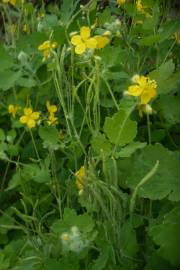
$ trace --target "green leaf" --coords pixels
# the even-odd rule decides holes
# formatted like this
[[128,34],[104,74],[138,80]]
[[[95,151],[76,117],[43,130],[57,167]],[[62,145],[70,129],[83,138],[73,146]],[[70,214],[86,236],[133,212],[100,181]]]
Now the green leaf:
[[99,25],[104,25],[105,23],[110,21],[112,17],[111,18],[111,13],[109,8],[108,7],[104,9],[102,13],[100,13],[98,17],[98,22],[101,24]]
[[8,227],[10,227],[14,225],[14,218],[12,216],[12,211],[13,213],[12,209],[8,208],[10,209],[8,209],[1,215],[0,220],[0,232],[1,234],[5,234],[7,233],[9,229]]
[[122,51],[123,50],[119,47],[116,47],[106,46],[104,49],[99,52],[99,56],[100,56],[102,60],[101,61],[103,65],[107,68],[113,67],[116,66],[120,66],[121,63],[120,62]]
[[32,78],[28,78],[23,77],[19,78],[19,79],[16,84],[19,86],[24,87],[31,88],[37,85],[37,82]]
[[79,0],[70,0],[68,1],[64,0],[61,6],[60,15],[61,13],[61,18],[62,22],[66,25],[72,16],[76,8],[78,3],[79,3]]
[[19,171],[17,171],[12,177],[9,182],[8,185],[7,189],[5,190],[7,191],[11,190],[19,186],[20,185],[22,180],[21,181],[21,176]]
[[21,77],[21,73],[20,71],[16,72],[8,70],[4,71],[0,71],[0,89],[4,90],[5,91],[14,86],[15,86],[16,81]]
[[175,207],[172,211],[165,215],[164,216],[161,224],[156,225],[152,225],[149,229],[149,235],[152,237],[155,244],[159,246],[158,254],[162,256],[163,258],[167,260],[173,265],[180,268],[179,244],[180,242],[180,207]]
[[6,190],[7,191],[11,190],[19,186],[20,185],[24,185],[28,181],[32,180],[38,183],[45,183],[50,181],[50,173],[47,167],[43,164],[42,164],[40,168],[37,164],[28,164],[24,166],[24,168],[16,172],[12,177],[9,182],[8,187]]
[[120,152],[115,155],[118,157],[130,157],[136,150],[144,148],[147,144],[148,143],[135,142],[133,142],[131,143],[123,148],[122,148]]
[[102,249],[102,250],[99,256],[92,265],[92,266],[91,270],[100,270],[105,269],[107,262],[110,256],[110,247],[107,245],[105,245]]
[[1,44],[0,47],[0,60],[1,58],[0,72],[10,68],[13,66],[13,59],[4,48]]
[[9,269],[10,263],[8,259],[6,258],[5,258],[4,254],[0,253],[0,270],[5,270]]
[[155,70],[150,73],[149,74],[150,78],[155,80],[157,83],[157,88],[158,94],[162,94],[167,93],[173,89],[173,86],[171,82],[170,90],[167,86],[168,80],[172,75],[174,71],[175,67],[175,66],[172,60],[170,60],[165,63],[162,64],[159,68]]
[[87,233],[91,232],[94,226],[94,223],[91,217],[86,213],[81,215],[77,215],[75,210],[73,209],[65,208],[63,219],[58,221],[54,222],[51,228],[54,233],[61,234],[64,232],[68,231],[73,226],[77,226],[79,230],[83,232],[83,233]]
[[33,53],[37,53],[38,51],[38,46],[44,42],[46,39],[47,41],[47,36],[43,33],[38,32],[34,32],[34,33],[27,35],[21,35],[16,44],[17,51],[20,52],[22,51],[28,54]]
[[0,141],[2,141],[2,143],[5,139],[5,135],[4,130],[0,128]]
[[154,252],[152,256],[149,258],[148,259],[147,264],[144,270],[153,270],[151,269],[156,270],[178,270],[177,268],[172,266],[173,265],[168,262],[168,261],[164,259],[160,256],[158,251]]
[[128,257],[134,257],[138,251],[138,246],[136,238],[136,233],[134,229],[133,228],[132,224],[128,219],[123,225],[121,229],[120,235],[121,241],[121,251],[123,256]]
[[49,170],[44,166],[41,166],[43,167],[38,169],[40,170],[37,170],[36,174],[33,178],[34,181],[38,183],[45,183],[50,182],[51,179]]
[[110,154],[112,149],[112,145],[110,143],[106,138],[104,134],[98,133],[100,134],[98,134],[94,136],[93,137],[91,141],[91,144],[93,149],[97,154],[101,155],[101,154],[106,156]]
[[160,144],[155,144],[157,145],[152,145],[148,146],[141,150],[141,152],[133,156],[133,162],[131,165],[131,170],[128,170],[127,174],[126,183],[128,187],[135,188],[145,175],[152,169],[158,159],[159,161],[159,166],[156,173],[144,184],[140,187],[138,193],[140,197],[148,198],[153,200],[162,199],[168,196],[169,200],[176,201],[180,200],[180,178],[179,180],[180,171],[179,160],[175,153],[170,151],[164,147]]
[[139,42],[140,45],[147,46],[151,46],[155,44],[160,41],[161,37],[160,34],[155,34],[157,35],[150,35],[141,39]]
[[106,117],[103,129],[105,133],[109,139],[111,143],[121,146],[123,146],[131,142],[136,137],[137,131],[137,123],[134,121],[130,120],[129,115],[129,113],[124,110],[121,109],[111,117]]
[[163,116],[169,124],[173,125],[174,124],[180,123],[180,96],[173,96],[167,95],[165,96],[161,96],[158,102],[159,109]]
[[59,147],[59,143],[58,145],[59,139],[59,135],[58,131],[55,127],[51,126],[47,126],[43,127],[41,126],[39,129],[39,135],[42,140],[43,140],[43,144],[44,148],[48,148],[53,150],[57,150]]
[[46,259],[44,263],[44,268],[42,269],[47,270],[53,270],[51,269],[56,270],[77,270],[79,269],[77,261],[72,264],[66,260],[60,259],[62,260],[58,261],[55,259],[47,258],[49,259]]

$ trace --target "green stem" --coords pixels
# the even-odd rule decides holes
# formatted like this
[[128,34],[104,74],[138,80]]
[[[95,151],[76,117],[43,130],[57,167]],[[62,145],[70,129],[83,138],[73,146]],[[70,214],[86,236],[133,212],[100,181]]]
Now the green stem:
[[158,159],[152,169],[148,172],[146,176],[142,178],[142,179],[137,185],[135,188],[130,201],[130,214],[132,215],[134,209],[136,198],[139,188],[147,182],[156,172],[159,166],[159,161]]
[[36,145],[33,134],[30,128],[29,130],[33,144],[34,148],[38,161],[40,160],[40,158]]
[[150,120],[149,114],[147,112],[147,123],[148,137],[148,143],[150,146],[151,142],[151,133]]

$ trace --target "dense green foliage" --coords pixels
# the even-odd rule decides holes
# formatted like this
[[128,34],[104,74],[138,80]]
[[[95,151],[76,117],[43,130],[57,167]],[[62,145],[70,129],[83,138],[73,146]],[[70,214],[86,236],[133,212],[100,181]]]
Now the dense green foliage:
[[[45,5],[43,1],[37,6],[29,1],[0,1],[0,17],[2,24],[0,35],[0,164],[0,270],[157,270],[180,270],[180,256],[179,252],[180,238],[180,125],[180,19],[168,1],[159,0],[125,1],[109,0],[107,5],[92,0],[83,7],[78,0],[65,0],[60,3]],[[139,91],[147,88],[151,96],[147,102],[139,101],[143,94],[132,94],[132,91]],[[133,81],[148,78],[145,87],[134,85]],[[77,36],[84,26],[85,38]],[[91,39],[86,33],[91,30]]]

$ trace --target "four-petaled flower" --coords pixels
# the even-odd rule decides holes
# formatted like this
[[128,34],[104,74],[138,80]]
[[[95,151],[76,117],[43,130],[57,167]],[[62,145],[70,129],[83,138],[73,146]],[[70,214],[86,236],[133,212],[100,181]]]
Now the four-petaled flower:
[[31,108],[24,108],[24,115],[20,117],[20,122],[27,125],[30,129],[36,126],[37,122],[37,120],[38,120],[40,116],[40,112],[33,112]]
[[80,35],[73,35],[71,39],[71,43],[75,46],[75,53],[78,54],[83,54],[86,50],[87,49],[95,49],[97,45],[97,41],[94,37],[90,37],[90,28],[85,26],[82,26],[80,30]]
[[128,87],[128,94],[133,96],[140,97],[140,104],[145,104],[149,103],[150,100],[156,96],[156,91],[157,85],[155,81],[156,80],[152,80],[148,77],[143,76],[135,75],[132,79],[135,84],[131,86]]

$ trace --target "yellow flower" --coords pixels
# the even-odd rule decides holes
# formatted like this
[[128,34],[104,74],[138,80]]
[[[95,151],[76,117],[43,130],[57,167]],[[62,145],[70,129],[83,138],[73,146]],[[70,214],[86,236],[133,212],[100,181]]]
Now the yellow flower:
[[9,104],[8,109],[9,114],[13,114],[12,115],[14,119],[17,112],[20,108],[20,106],[14,106],[13,104]]
[[82,54],[88,49],[95,49],[97,45],[97,42],[95,38],[91,37],[90,36],[90,28],[85,26],[82,26],[80,30],[80,35],[76,35],[72,36],[71,41],[71,42],[75,47],[75,53],[78,54]]
[[40,116],[40,113],[38,112],[33,112],[31,108],[24,108],[24,115],[20,117],[20,122],[27,125],[30,129],[31,128],[35,127]]
[[51,50],[56,48],[57,46],[57,42],[52,42],[49,40],[48,40],[44,42],[38,47],[38,50],[42,52],[44,57],[45,58],[42,60],[46,60],[50,57],[51,51]]
[[16,0],[3,0],[3,3],[9,3],[14,6],[16,5]]
[[55,105],[51,105],[49,101],[47,101],[46,104],[47,109],[50,114],[53,113],[57,112],[57,106]]
[[131,86],[128,87],[128,91],[129,95],[130,95],[138,97],[139,95],[140,99],[140,104],[145,104],[149,103],[150,100],[156,96],[156,91],[157,85],[155,81],[156,80],[152,80],[148,77],[143,76],[135,75],[132,79],[135,84]]
[[79,191],[83,190],[84,189],[85,175],[85,168],[84,166],[80,166],[82,167],[75,173],[76,181],[76,185]]
[[125,4],[126,0],[117,0],[118,7],[119,6]]
[[147,12],[145,10],[142,4],[141,0],[136,0],[136,5],[137,11],[143,14],[148,17],[150,17],[150,14]]
[[54,125],[58,124],[58,119],[55,115],[55,114],[57,111],[57,106],[55,105],[51,105],[49,101],[47,101],[46,104],[47,109],[49,113],[49,115],[47,123],[50,125]]
[[47,124],[48,123],[50,125],[57,125],[58,123],[58,119],[59,118],[55,117],[54,113],[51,113],[48,118]]
[[96,48],[99,49],[103,48],[109,43],[109,39],[105,36],[103,36],[97,35],[96,37],[95,35],[96,42],[97,40],[97,44]]

